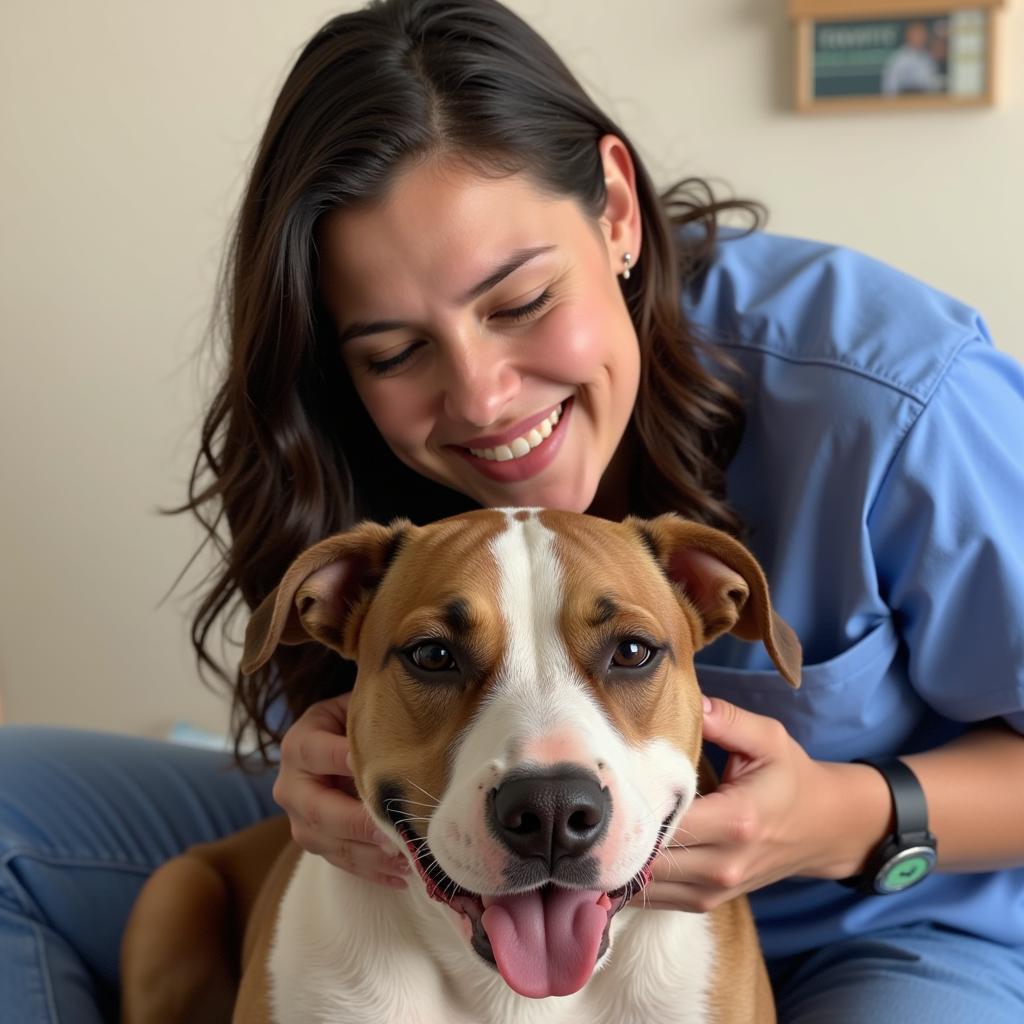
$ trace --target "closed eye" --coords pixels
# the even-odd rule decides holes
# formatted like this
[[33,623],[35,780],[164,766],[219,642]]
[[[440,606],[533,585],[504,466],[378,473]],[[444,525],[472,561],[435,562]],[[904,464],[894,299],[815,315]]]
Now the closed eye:
[[374,375],[383,376],[405,364],[424,343],[423,341],[415,341],[395,355],[384,359],[368,359],[366,365],[367,370]]
[[550,288],[543,291],[538,297],[521,306],[502,310],[491,314],[491,319],[499,319],[514,322],[518,322],[526,320],[540,312],[549,302],[552,296]]
[[[517,307],[497,311],[491,314],[491,319],[498,319],[513,323],[519,323],[528,320],[543,310],[548,304],[552,297],[551,289],[545,289],[539,296],[527,303]],[[393,356],[383,359],[367,359],[366,369],[373,375],[384,376],[396,370],[408,361],[426,342],[419,340],[412,343]]]

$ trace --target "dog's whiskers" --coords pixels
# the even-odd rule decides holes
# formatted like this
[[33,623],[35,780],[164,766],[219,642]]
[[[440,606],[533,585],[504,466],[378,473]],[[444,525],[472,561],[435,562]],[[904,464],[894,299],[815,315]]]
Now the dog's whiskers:
[[426,796],[430,798],[433,802],[432,806],[437,807],[440,803],[440,799],[429,792],[409,778],[404,779],[407,782]]
[[[687,828],[683,828],[682,825],[676,825],[676,836],[682,835],[696,843],[697,839],[695,835]],[[676,843],[675,846],[680,849],[686,849],[689,844],[682,844]]]
[[673,848],[664,848],[658,852],[658,858],[665,857],[669,862],[672,871],[681,874],[681,870],[676,860],[675,855],[679,850],[685,852],[686,847],[677,847]]
[[396,825],[405,824],[411,822],[429,822],[431,819],[425,816],[409,815],[405,817],[392,819]]

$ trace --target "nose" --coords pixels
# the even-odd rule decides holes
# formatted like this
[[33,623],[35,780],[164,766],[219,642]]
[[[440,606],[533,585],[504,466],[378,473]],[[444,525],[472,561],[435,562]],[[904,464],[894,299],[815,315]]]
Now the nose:
[[561,767],[548,772],[532,772],[509,777],[491,793],[490,808],[491,824],[499,839],[513,852],[522,857],[541,859],[552,869],[564,857],[577,857],[589,851],[604,834],[610,816],[611,804],[609,793],[593,775],[572,767]]
[[518,392],[520,383],[519,373],[509,360],[500,342],[490,339],[471,339],[450,353],[443,370],[444,412],[450,419],[477,427],[485,427],[498,421],[507,405]]

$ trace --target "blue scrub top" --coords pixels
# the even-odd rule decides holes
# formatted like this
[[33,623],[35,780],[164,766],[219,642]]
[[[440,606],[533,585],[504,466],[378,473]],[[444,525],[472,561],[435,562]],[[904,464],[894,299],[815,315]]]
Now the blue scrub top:
[[[1000,717],[1024,733],[1024,375],[1018,364],[995,349],[977,312],[902,273],[853,251],[811,242],[757,233],[721,240],[711,270],[683,299],[686,313],[704,337],[733,358],[744,371],[745,433],[728,474],[728,498],[749,527],[747,542],[765,568],[776,608],[801,637],[805,659],[801,689],[793,691],[774,670],[762,646],[725,637],[698,654],[698,676],[706,692],[781,721],[813,758],[832,761],[916,752],[951,740],[975,722]],[[982,874],[937,874],[903,894],[867,898],[827,880],[791,879],[751,895],[765,951],[771,957],[805,951],[853,933],[927,920],[1011,944],[1024,944],[1024,869]],[[1024,779],[1005,780],[1017,795],[1024,814]]]

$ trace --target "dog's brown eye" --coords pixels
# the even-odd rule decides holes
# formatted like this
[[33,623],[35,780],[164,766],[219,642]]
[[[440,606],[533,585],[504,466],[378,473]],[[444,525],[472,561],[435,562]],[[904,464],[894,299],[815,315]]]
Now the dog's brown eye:
[[417,667],[429,672],[449,671],[457,668],[456,662],[450,651],[443,644],[435,642],[425,642],[418,645],[409,653],[409,657]]
[[655,653],[649,645],[637,639],[627,639],[618,644],[612,656],[612,664],[617,667],[624,668],[636,668],[641,667],[649,662]]

